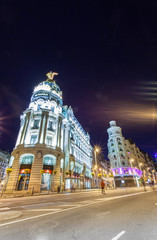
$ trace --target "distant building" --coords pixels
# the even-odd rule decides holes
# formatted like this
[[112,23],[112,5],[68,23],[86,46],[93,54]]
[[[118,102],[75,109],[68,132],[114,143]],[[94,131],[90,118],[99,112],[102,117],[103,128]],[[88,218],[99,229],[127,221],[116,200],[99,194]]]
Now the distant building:
[[6,191],[10,192],[14,191],[25,190],[30,191],[33,187],[35,192],[39,192],[43,190],[57,191],[59,188],[66,189],[70,189],[71,185],[75,183],[76,188],[80,188],[80,185],[87,189],[91,187],[92,148],[89,134],[85,132],[81,125],[74,115],[72,108],[65,105],[63,105],[62,93],[59,87],[53,78],[57,74],[51,72],[47,74],[48,78],[47,80],[40,83],[34,89],[29,106],[20,117],[21,119],[21,124],[15,147],[11,155],[10,167],[14,170],[11,172]]
[[5,178],[6,174],[6,169],[7,169],[10,157],[10,153],[6,151],[0,150],[0,182]]
[[107,131],[109,136],[108,141],[108,157],[110,161],[111,165],[111,169],[113,172],[116,186],[139,186],[139,182],[138,179],[142,176],[143,172],[145,175],[148,168],[148,163],[146,160],[145,156],[139,149],[131,139],[126,139],[123,137],[121,128],[117,126],[115,121],[111,121],[110,123],[110,127]]

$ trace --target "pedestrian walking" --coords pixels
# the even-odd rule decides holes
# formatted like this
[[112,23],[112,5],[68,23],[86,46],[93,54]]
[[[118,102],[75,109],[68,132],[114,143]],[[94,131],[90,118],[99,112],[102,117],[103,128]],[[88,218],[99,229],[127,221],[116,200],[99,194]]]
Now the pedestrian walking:
[[105,189],[104,191],[105,185],[105,184],[103,180],[101,182],[101,186],[102,194],[105,194]]
[[142,184],[144,188],[144,191],[146,191],[146,186],[144,178],[142,178]]
[[73,190],[75,193],[75,191],[76,186],[74,182],[73,184]]
[[154,192],[154,181],[155,180],[151,179],[151,187]]

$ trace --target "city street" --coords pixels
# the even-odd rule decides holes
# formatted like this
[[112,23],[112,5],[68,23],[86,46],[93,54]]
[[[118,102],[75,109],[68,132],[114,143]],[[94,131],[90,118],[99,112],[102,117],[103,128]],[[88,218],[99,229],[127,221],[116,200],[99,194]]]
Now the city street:
[[157,191],[152,191],[148,188],[146,193],[141,189],[133,189],[108,190],[106,195],[101,194],[100,190],[61,194],[48,195],[28,197],[19,198],[3,199],[0,200],[0,215],[4,212],[17,213],[17,212],[21,213],[21,217],[5,220],[0,219],[0,239],[23,240],[29,239],[34,240],[69,239],[93,239],[114,240],[119,239],[126,240],[139,239],[137,240],[157,239],[157,230],[156,226],[157,218]]

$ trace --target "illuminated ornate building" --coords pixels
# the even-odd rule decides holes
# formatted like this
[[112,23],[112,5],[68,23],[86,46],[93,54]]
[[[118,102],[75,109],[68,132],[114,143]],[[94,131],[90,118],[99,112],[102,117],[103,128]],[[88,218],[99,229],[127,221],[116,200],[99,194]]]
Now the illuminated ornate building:
[[76,187],[84,186],[86,188],[91,188],[91,183],[92,151],[92,147],[90,143],[90,136],[84,130],[74,115],[72,108],[67,106],[63,106],[62,93],[59,87],[55,82],[54,77],[57,73],[47,73],[48,79],[40,83],[34,90],[29,107],[25,110],[21,116],[21,124],[15,147],[11,155],[10,166],[13,170],[10,175],[6,191],[9,192],[13,192],[19,190],[27,190],[28,192],[34,189],[34,192],[39,192],[43,189],[57,191],[58,187],[69,189],[71,184],[74,183]]
[[122,134],[121,128],[117,126],[115,121],[111,121],[110,123],[110,127],[107,131],[109,136],[108,143],[108,157],[110,161],[111,165],[111,169],[113,173],[115,180],[115,184],[117,187],[122,186],[139,186],[139,182],[138,180],[142,175],[142,166],[144,167],[146,163],[144,157],[137,146],[130,141],[125,139]]

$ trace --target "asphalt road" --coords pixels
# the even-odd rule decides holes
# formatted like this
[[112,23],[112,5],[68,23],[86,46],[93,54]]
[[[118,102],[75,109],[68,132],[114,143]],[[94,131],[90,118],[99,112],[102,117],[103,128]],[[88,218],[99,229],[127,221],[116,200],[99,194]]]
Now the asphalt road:
[[103,195],[98,191],[92,192],[86,192],[45,196],[37,196],[12,199],[4,199],[0,200],[0,212],[19,211],[23,214],[21,217],[15,219],[3,221],[0,220],[0,240],[24,240],[28,239],[33,240],[78,239],[83,240],[118,240],[145,240],[149,239],[153,240],[157,240],[157,191],[148,191],[146,192],[133,190],[131,191],[113,191],[114,192]]

